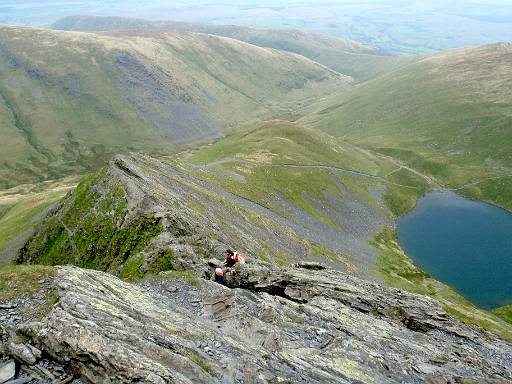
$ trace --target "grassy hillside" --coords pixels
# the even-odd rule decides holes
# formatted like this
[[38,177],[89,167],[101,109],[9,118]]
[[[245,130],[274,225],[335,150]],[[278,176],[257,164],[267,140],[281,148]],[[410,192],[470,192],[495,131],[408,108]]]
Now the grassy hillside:
[[506,321],[512,324],[512,305],[508,305],[508,306],[501,307],[494,310],[492,312],[496,315],[500,317]]
[[452,188],[457,188],[466,195],[494,202],[512,209],[512,179],[505,177],[512,174],[512,73],[512,46],[508,44],[493,45],[449,51],[429,56],[361,85],[345,95],[332,97],[314,106],[312,114],[301,121],[308,126],[321,128],[336,136],[343,136],[361,145],[365,145],[382,154],[400,159],[420,171],[434,176],[442,184]]
[[[395,214],[393,203],[397,203],[405,196],[409,195],[418,197],[430,187],[429,183],[408,170],[400,168],[394,161],[380,158],[365,150],[315,130],[307,129],[297,124],[281,121],[272,121],[230,135],[190,156],[187,161],[213,169],[221,167],[243,175],[243,180],[236,184],[236,178],[219,178],[227,187],[231,183],[240,187],[240,192],[260,201],[278,192],[284,194],[297,205],[307,210],[309,196],[317,197],[322,200],[332,186],[334,190],[338,180],[343,180],[355,194],[376,207],[378,198],[370,192],[372,186],[381,186],[385,192],[381,197],[383,204]],[[408,208],[414,205],[415,199]],[[310,206],[312,214],[314,209]]]
[[0,192],[0,263],[13,259],[17,251],[31,234],[34,227],[41,219],[47,208],[64,197],[66,193],[74,187],[78,181],[80,177],[72,177],[56,182],[48,182],[32,185],[21,185],[11,189],[5,190]]
[[254,46],[230,39],[203,34],[153,33],[108,36],[92,34],[12,27],[0,27],[0,133],[4,139],[0,145],[0,187],[58,177],[68,173],[82,173],[95,168],[114,153],[129,150],[166,152],[184,144],[211,139],[248,121],[287,115],[318,97],[347,87],[350,80],[300,56]]
[[411,60],[407,57],[387,55],[375,48],[358,42],[301,30],[291,29],[257,29],[240,26],[197,24],[173,21],[157,21],[129,18],[115,17],[74,16],[60,19],[51,26],[56,29],[74,31],[87,31],[146,30],[170,30],[182,32],[195,32],[208,33],[233,38],[259,46],[297,53],[320,63],[340,73],[351,76],[357,81],[362,81],[376,76]]
[[311,130],[290,122],[274,120],[240,131],[221,139],[213,144],[202,148],[189,159],[195,162],[207,163],[229,158],[234,158],[258,161],[262,163],[273,164],[322,164],[348,168],[365,172],[379,174],[382,161],[357,147],[344,142],[322,132]]

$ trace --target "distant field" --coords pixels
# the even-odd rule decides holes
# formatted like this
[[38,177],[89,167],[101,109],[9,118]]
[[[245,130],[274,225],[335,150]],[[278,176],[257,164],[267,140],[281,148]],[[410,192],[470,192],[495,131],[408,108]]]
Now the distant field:
[[78,0],[72,2],[63,0],[33,2],[29,0],[9,0],[0,6],[0,23],[7,23],[38,26],[48,26],[60,18],[75,15],[91,15],[139,17],[156,20],[164,19],[215,24],[230,24],[264,28],[301,28],[339,37],[352,39],[376,46],[389,52],[404,54],[416,54],[472,45],[479,45],[512,40],[512,6],[509,1],[491,0],[484,2],[450,2],[438,0],[429,2],[415,2],[388,0],[373,0],[358,2],[348,0],[321,2],[289,0],[267,0],[259,3],[252,0],[213,2],[199,0],[166,2],[162,0],[143,2],[135,0],[114,1]]

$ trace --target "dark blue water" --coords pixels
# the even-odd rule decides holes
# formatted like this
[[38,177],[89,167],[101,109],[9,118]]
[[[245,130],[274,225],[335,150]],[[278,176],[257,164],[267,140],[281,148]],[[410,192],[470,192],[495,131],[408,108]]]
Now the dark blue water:
[[435,191],[428,194],[418,202],[417,207],[399,221],[397,231],[400,244],[406,253],[411,257],[415,264],[435,278],[449,285],[477,306],[487,309],[498,307],[512,303],[512,213],[491,205],[472,201],[448,191]]

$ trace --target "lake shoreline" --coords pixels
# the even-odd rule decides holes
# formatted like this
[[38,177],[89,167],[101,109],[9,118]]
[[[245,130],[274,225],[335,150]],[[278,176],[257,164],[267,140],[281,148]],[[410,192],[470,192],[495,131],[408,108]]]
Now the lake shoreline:
[[[411,260],[417,267],[449,286],[480,308],[491,310],[512,304],[512,295],[507,296],[507,292],[512,292],[512,285],[505,276],[512,274],[512,260],[507,256],[512,248],[512,240],[508,241],[506,237],[507,231],[512,231],[512,213],[496,205],[467,198],[453,191],[442,189],[434,189],[420,198],[414,208],[396,221],[396,230],[400,245]],[[498,237],[493,238],[494,227],[500,224],[506,226],[498,231]],[[498,289],[494,287],[496,280]],[[482,219],[484,227],[480,226]],[[439,212],[432,212],[433,208]],[[408,228],[412,225],[418,227]],[[480,282],[475,286],[476,281]]]

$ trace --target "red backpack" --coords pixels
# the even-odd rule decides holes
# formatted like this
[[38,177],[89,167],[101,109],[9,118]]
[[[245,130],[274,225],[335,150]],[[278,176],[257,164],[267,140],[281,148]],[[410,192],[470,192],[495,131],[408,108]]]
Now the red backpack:
[[234,254],[234,258],[235,264],[245,264],[245,262],[246,254],[241,253],[237,251]]

